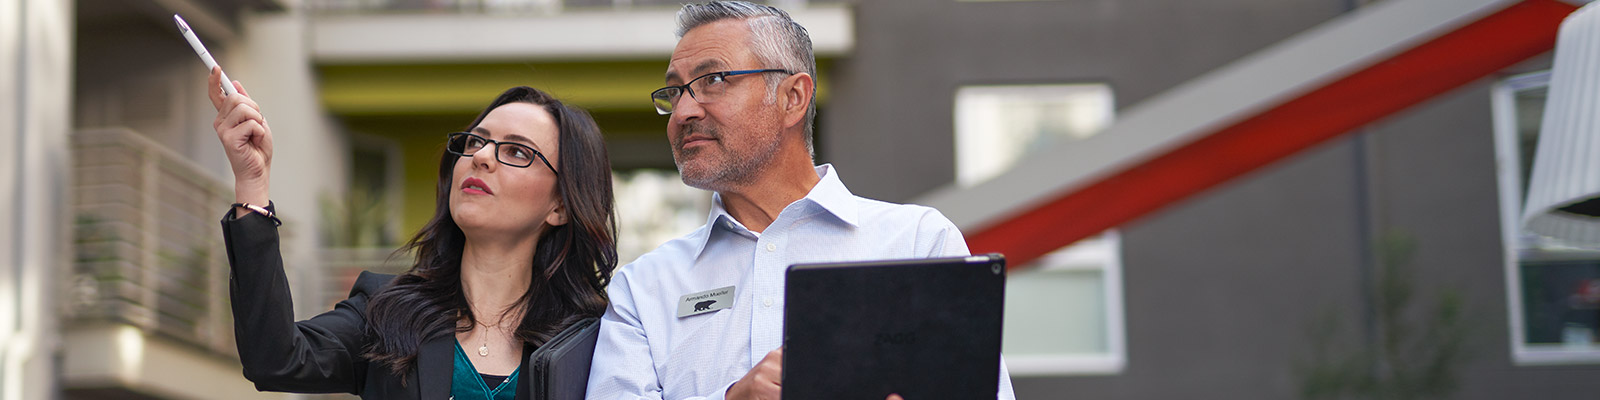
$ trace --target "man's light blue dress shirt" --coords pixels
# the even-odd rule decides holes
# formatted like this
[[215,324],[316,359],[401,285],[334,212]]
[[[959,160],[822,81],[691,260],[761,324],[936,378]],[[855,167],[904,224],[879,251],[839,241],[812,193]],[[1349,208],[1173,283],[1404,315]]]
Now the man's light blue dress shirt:
[[[728,214],[715,194],[706,225],[689,234],[668,242],[617,270],[607,290],[611,303],[602,320],[587,393],[590,399],[722,399],[727,389],[771,351],[782,345],[785,270],[791,264],[802,263],[917,258],[970,255],[961,232],[937,210],[924,206],[891,204],[852,195],[829,164],[815,167],[821,181],[803,198],[786,206],[764,232],[751,232]],[[735,286],[734,302],[730,308],[678,318],[679,296]],[[1014,399],[1009,377],[1002,360],[999,398]]]

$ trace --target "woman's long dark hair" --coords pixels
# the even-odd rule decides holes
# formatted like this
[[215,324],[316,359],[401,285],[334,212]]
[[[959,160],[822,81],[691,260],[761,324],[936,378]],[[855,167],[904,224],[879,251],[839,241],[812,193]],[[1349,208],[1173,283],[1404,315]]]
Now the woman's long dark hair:
[[[504,92],[465,129],[472,132],[492,110],[509,103],[528,103],[543,107],[554,119],[559,129],[557,190],[567,215],[567,224],[546,227],[536,245],[529,286],[519,302],[523,316],[514,336],[536,348],[581,318],[601,316],[608,302],[604,289],[617,262],[615,239],[616,226],[610,166],[600,129],[586,111],[565,105],[541,90],[519,85]],[[468,331],[478,319],[467,304],[461,285],[461,264],[465,235],[452,218],[449,203],[455,164],[460,157],[443,151],[437,184],[435,216],[401,249],[415,252],[415,265],[368,302],[368,322],[373,340],[364,355],[374,363],[388,367],[400,377],[415,366],[420,344],[441,332]]]

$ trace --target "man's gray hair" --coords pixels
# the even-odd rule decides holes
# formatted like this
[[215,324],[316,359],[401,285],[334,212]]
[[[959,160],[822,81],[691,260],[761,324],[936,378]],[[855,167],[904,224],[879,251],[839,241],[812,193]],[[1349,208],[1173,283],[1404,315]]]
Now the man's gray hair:
[[[804,27],[794,21],[787,12],[775,7],[740,1],[714,1],[702,4],[685,4],[678,13],[678,27],[676,35],[680,38],[693,29],[710,23],[731,19],[747,21],[751,36],[751,51],[763,65],[758,68],[781,68],[795,73],[805,72],[812,76],[813,82],[817,79],[816,65],[810,36]],[[804,130],[807,149],[814,156],[812,145],[813,126],[816,111],[814,86],[811,100],[804,118]],[[787,76],[777,74],[765,74],[769,89],[769,99],[774,99],[776,86]]]

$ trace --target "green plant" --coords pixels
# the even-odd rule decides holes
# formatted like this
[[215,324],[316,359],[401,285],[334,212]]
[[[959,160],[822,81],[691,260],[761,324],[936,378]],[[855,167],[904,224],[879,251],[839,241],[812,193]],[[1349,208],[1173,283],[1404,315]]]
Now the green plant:
[[1459,389],[1460,366],[1471,358],[1469,342],[1474,335],[1475,324],[1469,316],[1464,296],[1459,290],[1442,288],[1429,306],[1418,302],[1416,270],[1412,262],[1417,246],[1415,239],[1399,231],[1380,236],[1376,249],[1378,264],[1370,301],[1374,336],[1366,346],[1352,346],[1345,328],[1337,309],[1326,310],[1307,326],[1313,349],[1308,358],[1296,363],[1295,371],[1299,382],[1301,397],[1307,399],[1367,399],[1398,400],[1447,398]]
[[102,288],[103,282],[122,280],[123,278],[116,261],[123,259],[117,250],[122,239],[107,219],[94,213],[85,212],[75,215],[73,227],[73,263],[65,310],[69,314],[79,314],[95,310],[101,304]]
[[105,245],[122,240],[101,216],[91,213],[81,213],[76,216],[74,223],[74,261],[82,265],[86,263],[114,260],[118,258],[114,248]]
[[368,189],[357,187],[350,190],[340,199],[336,200],[334,196],[326,193],[319,197],[322,220],[322,244],[326,247],[383,247],[395,245],[395,239],[391,228],[392,224],[388,202],[381,196]]

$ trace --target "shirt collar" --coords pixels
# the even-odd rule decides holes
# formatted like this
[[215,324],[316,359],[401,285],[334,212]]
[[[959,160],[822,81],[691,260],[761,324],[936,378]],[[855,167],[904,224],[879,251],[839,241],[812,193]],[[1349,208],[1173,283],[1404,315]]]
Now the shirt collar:
[[[832,214],[841,221],[853,227],[859,226],[858,204],[854,200],[854,196],[842,183],[835,168],[830,163],[813,167],[821,180],[798,202],[809,202]],[[719,227],[727,229],[739,224],[723,206],[720,193],[713,193],[710,211],[703,232],[703,236],[697,242],[698,247],[694,250],[694,255],[697,259],[707,246],[711,237]]]
[[854,227],[858,226],[858,203],[853,195],[843,184],[839,177],[836,169],[829,164],[823,164],[814,168],[821,179],[803,200],[809,200],[834,215],[842,221]]

